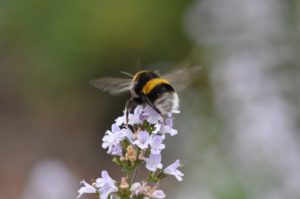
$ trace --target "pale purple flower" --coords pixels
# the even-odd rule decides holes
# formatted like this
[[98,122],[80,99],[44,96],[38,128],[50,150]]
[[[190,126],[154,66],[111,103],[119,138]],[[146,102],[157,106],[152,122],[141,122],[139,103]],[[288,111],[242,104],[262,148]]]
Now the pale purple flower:
[[172,118],[168,118],[166,119],[165,120],[165,124],[161,125],[160,132],[163,134],[170,134],[172,136],[176,135],[178,132],[177,130],[172,128],[173,126],[173,120]]
[[79,196],[78,194],[77,198],[80,198],[82,194],[89,193],[95,193],[98,191],[95,189],[96,188],[87,183],[83,180],[79,183],[82,185],[84,185],[78,190]]
[[136,182],[134,183],[133,183],[130,189],[130,190],[132,193],[132,194],[136,196],[140,194],[143,194],[147,191],[146,186],[147,184],[145,182],[141,183],[140,182]]
[[173,127],[173,118],[166,118],[163,123],[159,122],[155,124],[154,125],[155,128],[154,129],[152,132],[153,134],[157,134],[160,133],[164,135],[166,134],[170,134],[172,136],[176,135],[179,132],[175,129],[171,127]]
[[130,113],[128,119],[128,124],[132,125],[137,124],[142,124],[145,118],[143,114],[143,107],[144,106],[141,105],[137,106],[134,110],[133,114]]
[[[133,113],[128,113],[128,119],[127,123],[130,125],[138,124],[142,124],[146,117],[143,113],[144,108],[141,104],[134,109]],[[117,124],[119,126],[126,124],[126,110],[124,110],[123,115],[119,117],[115,120],[115,124]]]
[[135,144],[141,149],[147,149],[149,144],[150,138],[150,136],[148,132],[146,131],[141,131],[138,133],[137,140],[134,141],[134,145]]
[[161,169],[163,165],[161,163],[161,155],[159,154],[150,154],[149,158],[145,158],[146,164],[146,168],[149,170],[154,172],[155,171],[157,170],[155,169]]
[[[138,151],[142,151],[141,155],[139,160],[143,160],[145,162],[145,166],[149,171],[154,172],[158,169],[161,171],[163,167],[161,160],[162,159],[161,152],[166,146],[163,142],[166,134],[170,134],[172,136],[178,133],[176,129],[173,129],[173,121],[172,114],[177,111],[173,111],[163,116],[150,106],[148,105],[144,106],[140,105],[133,110],[133,113],[128,113],[128,122],[126,119],[126,110],[124,111],[123,116],[117,118],[111,128],[111,130],[107,130],[102,140],[102,147],[107,150],[108,154],[119,156],[123,158],[123,154],[126,149],[123,145],[124,140],[135,148],[138,147]],[[101,174],[101,177],[96,180],[96,182],[91,185],[83,181],[81,182],[82,186],[78,191],[78,198],[85,193],[99,193],[99,199],[107,199],[119,195],[118,183],[109,176],[108,172],[104,170]],[[165,193],[162,190],[158,189],[158,184],[153,187],[149,186],[146,181],[142,182],[133,183],[130,188],[131,193],[130,197],[141,197],[149,199],[162,199],[166,197]],[[177,169],[180,165],[179,159],[163,170],[164,174],[175,176],[178,181],[182,181],[183,173]],[[154,130],[146,131],[149,124],[153,127],[154,125]],[[147,126],[143,126],[144,122],[149,123]],[[126,125],[126,121],[132,128],[130,128]],[[144,129],[141,132],[140,129]]]
[[118,126],[122,126],[120,125],[126,124],[126,110],[124,110],[123,113],[123,115],[118,117],[119,118],[115,119],[115,124]]
[[100,198],[101,199],[107,199],[110,194],[118,191],[118,187],[114,184],[116,184],[116,181],[111,178],[106,170],[103,170],[101,174],[102,178],[98,178],[96,181],[96,187],[99,188]]
[[111,149],[106,152],[109,154],[119,156],[121,157],[122,155],[122,148],[121,144],[117,144],[119,145],[114,145],[110,148]]
[[112,125],[112,129],[111,131],[107,130],[105,133],[105,135],[102,140],[103,141],[102,146],[104,149],[108,148],[107,154],[117,155],[122,155],[122,151],[120,143],[125,137],[126,135],[124,131],[120,129],[118,125],[114,124]]
[[164,173],[167,174],[175,176],[178,181],[182,181],[182,177],[185,175],[182,172],[177,169],[177,168],[181,166],[180,163],[179,159],[178,161],[177,159],[175,162],[166,168],[164,169]]
[[163,120],[163,118],[156,110],[151,107],[147,105],[144,110],[144,115],[146,116],[146,120],[151,124],[157,124],[158,122],[162,122]]
[[165,195],[163,191],[162,190],[158,190],[154,188],[154,190],[152,189],[149,190],[149,186],[147,189],[147,183],[143,182],[144,183],[136,182],[131,186],[130,191],[131,191],[133,196],[135,196],[142,195],[147,196],[143,198],[160,199],[166,198],[165,197]]
[[133,145],[134,139],[134,135],[130,129],[129,128],[125,128],[121,130],[123,131],[125,137],[131,142],[129,143],[132,143]]
[[154,124],[154,130],[150,133],[154,134],[158,134],[160,131],[162,127],[162,124],[160,123],[156,123],[158,124]]
[[163,150],[165,147],[166,146],[162,143],[164,139],[163,136],[157,135],[151,135],[150,143],[151,149],[151,154],[160,154],[161,150]]
[[155,190],[149,194],[149,197],[155,199],[162,199],[166,197],[165,193],[161,190]]

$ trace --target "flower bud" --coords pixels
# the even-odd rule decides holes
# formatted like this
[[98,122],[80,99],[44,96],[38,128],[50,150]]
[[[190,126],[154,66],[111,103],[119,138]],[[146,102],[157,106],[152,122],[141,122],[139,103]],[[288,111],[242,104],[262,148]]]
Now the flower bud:
[[130,145],[127,147],[127,151],[125,155],[125,159],[130,161],[131,162],[137,161],[136,160],[137,156],[137,152],[136,151],[132,145]]
[[121,180],[121,182],[119,186],[121,189],[126,189],[130,186],[129,185],[127,181],[127,177],[122,177]]

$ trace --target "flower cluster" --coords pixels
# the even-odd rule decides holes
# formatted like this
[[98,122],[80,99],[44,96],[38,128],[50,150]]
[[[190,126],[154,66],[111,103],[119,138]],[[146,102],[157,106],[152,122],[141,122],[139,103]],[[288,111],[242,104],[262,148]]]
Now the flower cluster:
[[[102,140],[102,147],[107,150],[107,153],[114,156],[113,160],[121,169],[125,174],[125,176],[121,178],[120,182],[113,180],[109,175],[107,171],[102,171],[102,176],[94,181],[91,185],[83,181],[81,182],[82,186],[79,190],[79,194],[78,198],[85,193],[96,193],[100,199],[116,198],[123,199],[158,198],[156,199],[165,198],[165,193],[159,189],[159,182],[164,178],[171,175],[175,177],[178,181],[182,181],[183,173],[177,169],[181,166],[179,160],[177,160],[169,166],[163,169],[161,151],[166,147],[164,142],[168,134],[171,136],[178,134],[177,130],[173,128],[173,120],[172,113],[168,113],[165,117],[161,115],[150,106],[144,106],[140,105],[135,108],[135,110],[127,115],[125,110],[123,116],[117,118],[111,128],[111,130],[107,130]],[[140,182],[134,182],[139,169],[142,165],[148,170],[148,178]]]

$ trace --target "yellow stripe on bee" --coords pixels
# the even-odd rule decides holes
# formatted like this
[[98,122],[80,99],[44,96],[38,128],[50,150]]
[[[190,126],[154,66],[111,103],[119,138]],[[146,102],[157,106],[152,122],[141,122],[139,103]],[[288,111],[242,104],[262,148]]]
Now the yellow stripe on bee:
[[150,93],[156,86],[163,83],[168,84],[170,84],[167,80],[159,78],[155,78],[150,80],[145,84],[145,85],[142,90],[142,92],[146,95]]

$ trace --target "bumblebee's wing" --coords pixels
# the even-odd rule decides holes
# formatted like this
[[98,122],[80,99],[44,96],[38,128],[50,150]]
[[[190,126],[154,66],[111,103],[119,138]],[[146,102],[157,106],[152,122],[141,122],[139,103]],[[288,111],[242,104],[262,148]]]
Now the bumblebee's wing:
[[194,66],[196,67],[186,68],[188,67],[176,69],[169,72],[163,75],[162,76],[162,77],[172,83],[176,89],[177,90],[183,90],[189,84],[198,76],[200,71],[203,68],[200,66]]
[[101,78],[93,80],[90,81],[90,84],[99,89],[110,93],[110,94],[114,95],[122,93],[128,91],[132,88],[132,80],[130,79],[122,78],[104,77],[105,78]]

